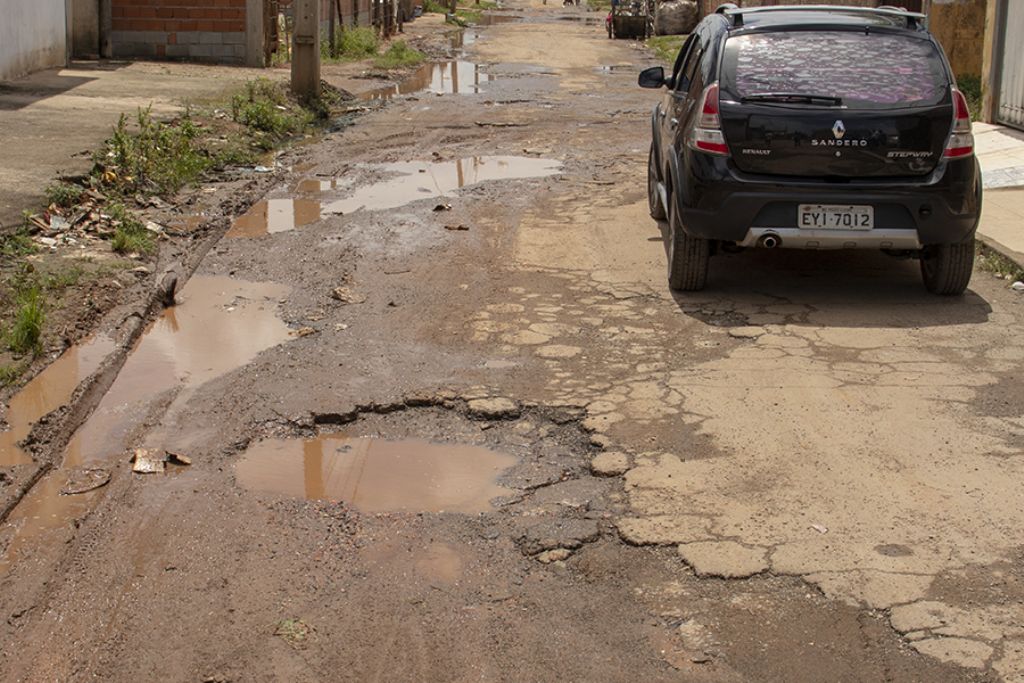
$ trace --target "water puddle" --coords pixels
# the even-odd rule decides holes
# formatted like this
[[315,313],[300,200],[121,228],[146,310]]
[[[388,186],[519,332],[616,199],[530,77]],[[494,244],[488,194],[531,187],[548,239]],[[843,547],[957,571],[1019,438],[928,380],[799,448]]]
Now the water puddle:
[[317,500],[341,500],[366,513],[389,512],[456,512],[472,514],[491,510],[490,500],[513,492],[496,483],[497,476],[517,462],[515,457],[476,446],[436,443],[420,440],[391,441],[369,438],[318,437],[304,440],[269,439],[252,445],[236,466],[236,479],[247,489]]
[[85,515],[101,494],[102,488],[78,495],[64,495],[60,492],[68,480],[69,472],[62,470],[55,470],[43,477],[11,512],[2,530],[9,535],[10,541],[0,557],[0,575],[6,572],[14,561],[23,555],[26,549],[31,549],[39,537],[69,526],[71,521]]
[[436,162],[400,162],[373,166],[392,177],[377,183],[358,188],[350,197],[324,203],[325,212],[346,214],[361,210],[378,210],[396,208],[420,199],[444,196],[457,189],[487,181],[547,177],[561,172],[562,164],[554,160],[524,157],[502,156],[482,156],[452,161]]
[[[290,290],[278,284],[240,281],[225,277],[193,276],[180,293],[181,305],[166,310],[145,332],[106,394],[84,425],[78,429],[66,449],[61,467],[46,475],[14,509],[1,531],[11,539],[0,559],[0,574],[28,547],[35,547],[49,532],[66,527],[89,511],[102,494],[102,488],[72,495],[62,493],[71,477],[80,484],[91,480],[81,466],[109,465],[113,459],[123,457],[148,418],[164,414],[163,421],[147,437],[144,445],[157,448],[164,446],[175,415],[202,384],[245,364],[262,351],[288,339],[289,329],[276,315],[277,300]],[[82,350],[64,362],[87,368],[104,343],[98,338],[84,354]]]
[[13,396],[5,416],[10,429],[0,434],[0,467],[31,463],[31,457],[16,445],[29,434],[33,424],[40,418],[68,402],[80,382],[93,373],[114,346],[113,340],[105,336],[97,336],[83,343],[69,348]]
[[398,96],[424,91],[439,94],[473,94],[479,92],[481,84],[489,81],[493,78],[481,70],[480,65],[468,61],[456,60],[452,61],[426,64],[418,69],[410,76],[397,84],[373,89],[360,94],[359,99],[366,101],[388,100]]
[[479,19],[473,23],[477,25],[486,26],[516,22],[521,20],[522,16],[516,15],[493,13],[486,13],[481,15]]
[[[326,215],[343,215],[362,210],[372,211],[396,208],[422,199],[443,197],[458,189],[487,181],[547,177],[562,172],[562,162],[541,158],[506,156],[481,156],[450,161],[408,162],[360,166],[385,176],[384,180],[354,189],[354,178],[310,178],[299,181],[293,188],[294,193],[304,196],[269,199],[257,203],[248,212],[236,219],[227,237],[252,238],[286,231],[311,224]],[[331,199],[341,192],[349,193],[348,197]]]
[[320,218],[320,203],[314,199],[296,198],[279,198],[260,201],[253,205],[248,212],[236,219],[227,233],[227,237],[240,237],[251,238],[263,235],[287,231],[313,223]]
[[[65,454],[65,467],[97,462],[121,456],[129,445],[129,439],[150,412],[163,403],[169,405],[166,414],[170,418],[199,385],[246,364],[262,351],[288,339],[289,329],[276,313],[277,300],[288,292],[288,288],[279,284],[241,281],[219,276],[193,276],[180,293],[181,305],[165,310],[144,334],[111,387],[88,420],[74,435]],[[158,440],[161,435],[158,429],[149,439]]]

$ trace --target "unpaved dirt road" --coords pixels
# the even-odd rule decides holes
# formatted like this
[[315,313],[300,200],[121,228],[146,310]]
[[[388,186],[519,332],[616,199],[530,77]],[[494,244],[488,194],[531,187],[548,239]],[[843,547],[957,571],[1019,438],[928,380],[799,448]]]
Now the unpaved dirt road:
[[[515,7],[521,19],[468,33],[462,61],[434,78],[427,90],[396,98],[347,129],[286,156],[292,170],[211,251],[170,308],[152,325],[64,454],[63,461],[13,512],[0,535],[0,665],[4,680],[699,681],[1024,681],[1024,593],[1020,531],[1024,518],[1021,299],[981,271],[962,300],[925,295],[914,264],[872,254],[747,253],[716,257],[706,293],[673,296],[666,288],[661,228],[646,215],[644,184],[651,96],[633,85],[649,54],[628,43],[606,39],[600,15],[540,5]],[[186,454],[192,466],[169,464],[164,475],[133,475],[124,454],[135,446]],[[60,487],[94,477],[84,466],[111,472],[110,484],[82,494],[59,496]]]

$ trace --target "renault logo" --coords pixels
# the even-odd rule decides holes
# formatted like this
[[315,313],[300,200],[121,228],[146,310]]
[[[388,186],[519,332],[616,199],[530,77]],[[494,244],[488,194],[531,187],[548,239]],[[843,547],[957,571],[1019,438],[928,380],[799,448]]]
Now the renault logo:
[[845,126],[842,120],[837,120],[832,128],[832,132],[834,136],[837,140],[841,140],[844,137],[846,130]]

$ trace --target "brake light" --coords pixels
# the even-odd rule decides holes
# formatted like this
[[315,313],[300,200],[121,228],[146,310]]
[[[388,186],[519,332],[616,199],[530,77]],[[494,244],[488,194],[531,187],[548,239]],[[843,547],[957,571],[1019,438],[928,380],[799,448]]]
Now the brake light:
[[947,159],[956,159],[970,157],[974,152],[974,143],[969,108],[965,97],[958,89],[951,88],[954,105],[954,124],[943,156]]
[[697,122],[689,137],[689,146],[693,149],[709,154],[728,157],[729,153],[721,127],[721,123],[719,107],[719,88],[717,83],[713,83],[704,89],[699,104],[700,113]]

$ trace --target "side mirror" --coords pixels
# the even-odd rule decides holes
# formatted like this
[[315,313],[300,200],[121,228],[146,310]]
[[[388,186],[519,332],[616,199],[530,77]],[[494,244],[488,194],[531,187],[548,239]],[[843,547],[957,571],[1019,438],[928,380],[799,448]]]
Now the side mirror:
[[648,68],[639,73],[638,81],[639,87],[655,89],[663,87],[666,83],[664,71],[664,67],[659,66]]

